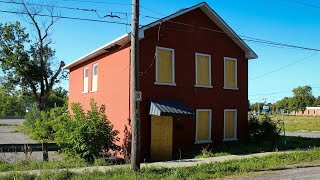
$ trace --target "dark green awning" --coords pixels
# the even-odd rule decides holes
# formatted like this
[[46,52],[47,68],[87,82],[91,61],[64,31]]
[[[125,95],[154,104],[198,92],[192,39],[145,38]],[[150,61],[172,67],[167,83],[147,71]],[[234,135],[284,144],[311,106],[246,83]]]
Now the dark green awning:
[[172,100],[151,100],[150,109],[149,115],[164,116],[193,116],[194,114],[186,104],[180,101]]

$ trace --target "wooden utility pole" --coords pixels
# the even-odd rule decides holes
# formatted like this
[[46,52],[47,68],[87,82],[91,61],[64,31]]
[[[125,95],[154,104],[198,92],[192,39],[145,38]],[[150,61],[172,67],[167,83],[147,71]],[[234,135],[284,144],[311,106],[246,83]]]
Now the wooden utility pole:
[[141,97],[137,97],[137,96],[141,96],[141,94],[139,86],[139,35],[139,9],[140,3],[139,5],[139,0],[132,0],[132,22],[131,45],[131,75],[132,97],[132,101],[131,99],[132,107],[132,138],[131,161],[131,169],[135,171],[140,171],[140,101],[139,103]]

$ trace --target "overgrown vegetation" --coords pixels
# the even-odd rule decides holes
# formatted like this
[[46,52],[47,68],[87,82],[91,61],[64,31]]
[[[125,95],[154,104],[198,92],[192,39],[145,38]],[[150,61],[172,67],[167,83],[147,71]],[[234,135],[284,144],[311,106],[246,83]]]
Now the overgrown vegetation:
[[221,156],[239,154],[247,154],[263,152],[269,152],[285,150],[295,150],[301,148],[320,147],[320,139],[314,138],[292,137],[284,137],[279,135],[281,129],[279,123],[272,121],[270,117],[266,116],[261,117],[261,119],[252,116],[249,121],[249,128],[248,141],[240,142],[227,142],[220,144],[204,146],[200,152],[198,151],[186,153],[182,153],[182,158],[201,158]]
[[66,156],[63,160],[55,160],[46,162],[42,161],[26,160],[13,163],[10,163],[3,161],[2,162],[0,157],[0,172],[15,171],[27,170],[40,169],[54,169],[69,168],[78,167],[97,166],[108,165],[108,162],[105,161],[100,159],[96,159],[93,163],[87,163],[84,159],[72,157],[74,158],[71,158]]
[[80,104],[72,104],[73,115],[63,114],[59,117],[57,122],[55,126],[53,127],[56,131],[55,136],[55,140],[57,144],[65,147],[63,151],[73,156],[78,156],[85,159],[88,162],[92,162],[103,155],[110,156],[112,152],[120,150],[120,147],[116,145],[116,142],[120,140],[116,137],[120,132],[113,130],[113,126],[105,114],[105,106],[103,105],[99,108],[95,102],[91,99],[91,109],[86,114],[83,110]]
[[248,133],[249,137],[248,137],[250,142],[254,143],[258,143],[262,141],[273,141],[273,142],[277,141],[280,136],[280,130],[282,129],[279,129],[276,122],[271,120],[272,119],[268,116],[263,116],[260,121],[257,116],[251,116],[248,122],[249,129]]
[[203,164],[191,167],[171,168],[173,169],[168,168],[152,167],[142,168],[141,172],[137,174],[133,172],[128,168],[119,168],[102,173],[102,172],[89,172],[78,174],[65,171],[57,173],[45,173],[38,177],[34,175],[20,174],[12,174],[2,178],[5,179],[51,179],[206,179],[221,178],[232,175],[238,175],[250,172],[257,171],[270,170],[274,168],[278,168],[302,162],[312,162],[320,160],[320,149],[318,148],[306,151],[300,151],[283,154],[276,154],[263,157],[257,157],[238,160],[234,160],[223,162],[218,162],[206,164]]

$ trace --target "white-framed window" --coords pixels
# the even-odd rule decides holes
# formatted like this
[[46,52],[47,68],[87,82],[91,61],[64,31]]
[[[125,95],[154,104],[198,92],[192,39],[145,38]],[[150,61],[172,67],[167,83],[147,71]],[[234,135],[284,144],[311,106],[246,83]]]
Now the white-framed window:
[[224,89],[230,89],[237,90],[238,88],[238,83],[237,66],[237,59],[234,58],[224,57]]
[[212,143],[211,138],[211,131],[212,117],[212,113],[211,109],[197,109],[196,112],[196,135],[195,142],[196,144],[205,143]]
[[161,47],[156,47],[156,80],[155,84],[162,85],[168,85],[175,86],[175,64],[174,53],[174,49]]
[[224,141],[233,141],[237,140],[237,109],[225,109],[224,112]]
[[211,55],[206,54],[196,53],[195,55],[195,59],[196,79],[195,86],[198,87],[203,87],[212,88],[211,79]]
[[88,74],[89,76],[89,71],[88,67],[84,67],[83,80],[83,93],[87,93],[89,89],[88,88],[89,79]]
[[98,64],[93,64],[92,67],[92,85],[91,92],[96,92],[98,89]]

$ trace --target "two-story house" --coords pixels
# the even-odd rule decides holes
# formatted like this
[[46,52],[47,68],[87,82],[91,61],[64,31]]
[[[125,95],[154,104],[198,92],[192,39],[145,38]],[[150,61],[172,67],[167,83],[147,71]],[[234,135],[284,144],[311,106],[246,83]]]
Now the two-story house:
[[[165,160],[172,159],[173,154],[180,152],[185,152],[204,145],[220,143],[224,141],[235,141],[247,137],[248,123],[248,60],[258,58],[254,51],[205,3],[201,3],[192,7],[184,9],[145,26],[139,28],[140,58],[140,88],[142,92],[141,111],[141,159],[154,160]],[[89,109],[89,102],[92,97],[99,104],[105,104],[108,118],[120,132],[121,145],[123,143],[125,126],[130,130],[131,124],[130,118],[131,114],[130,79],[130,34],[126,34],[63,67],[70,70],[69,103],[80,102],[85,110]]]

